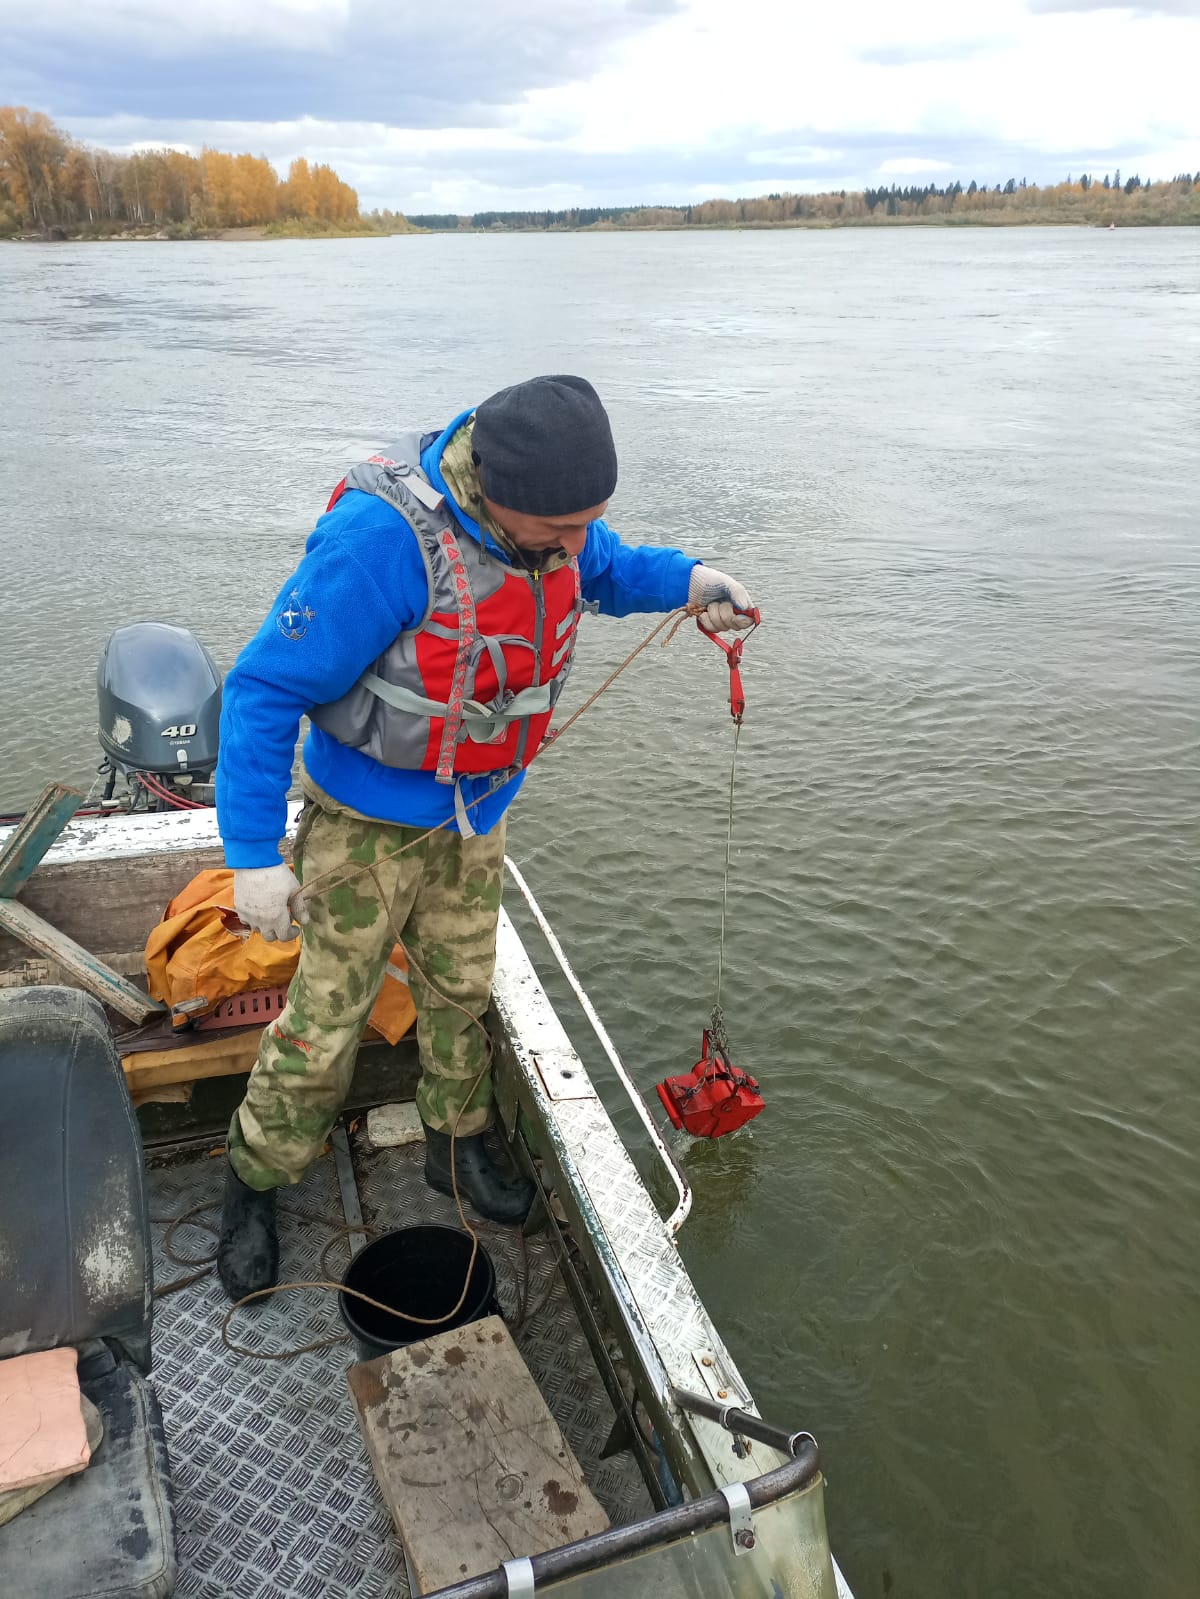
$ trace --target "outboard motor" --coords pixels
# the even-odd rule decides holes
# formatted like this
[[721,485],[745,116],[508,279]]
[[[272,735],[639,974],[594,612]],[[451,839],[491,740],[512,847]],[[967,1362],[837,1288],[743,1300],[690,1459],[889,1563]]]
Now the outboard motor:
[[111,799],[118,773],[128,782],[133,809],[190,808],[197,803],[211,803],[211,782],[217,759],[222,679],[208,651],[188,629],[160,622],[141,622],[119,628],[110,635],[98,666],[99,738],[109,776],[105,799]]

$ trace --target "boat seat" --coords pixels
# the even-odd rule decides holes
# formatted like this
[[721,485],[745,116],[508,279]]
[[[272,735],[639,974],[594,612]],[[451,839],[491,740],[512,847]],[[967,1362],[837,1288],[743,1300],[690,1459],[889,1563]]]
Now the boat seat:
[[60,1484],[0,1529],[0,1594],[41,1599],[169,1599],[175,1584],[174,1520],[161,1411],[149,1373],[152,1294],[150,1237],[140,1136],[111,1032],[98,1001],[79,990],[49,986],[0,990],[0,1103],[6,1109],[2,1169],[6,1202],[0,1208],[0,1260],[4,1266],[0,1298],[0,1358],[70,1345],[78,1351],[80,1387],[100,1412],[105,1433],[86,1470]]

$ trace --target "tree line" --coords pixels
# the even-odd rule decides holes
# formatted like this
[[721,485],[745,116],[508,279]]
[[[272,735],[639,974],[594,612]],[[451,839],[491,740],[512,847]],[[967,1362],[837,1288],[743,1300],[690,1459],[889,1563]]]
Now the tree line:
[[893,222],[1156,224],[1200,223],[1200,172],[1154,182],[1135,176],[1085,174],[1045,187],[1012,178],[996,183],[892,185],[810,194],[783,192],[741,199],[715,198],[687,205],[644,205],[412,215],[383,211],[360,217],[357,193],[328,165],[294,159],[283,181],[268,158],[204,148],[198,156],[167,148],[117,153],[79,142],[58,128],[44,113],[10,105],[0,108],[0,238],[28,230],[48,237],[153,228],[177,237],[236,226],[265,226],[281,232],[362,231],[393,233],[419,227],[430,231],[877,225]]
[[1200,171],[1153,183],[1136,175],[1122,181],[1120,171],[1100,178],[1086,174],[1059,184],[1040,186],[1013,178],[1001,183],[891,186],[810,194],[778,193],[743,199],[712,199],[688,205],[644,205],[547,210],[483,211],[469,215],[409,214],[412,225],[435,231],[474,230],[566,230],[584,228],[660,228],[880,224],[890,220],[980,222],[1074,222],[1098,224],[1200,224]]
[[9,105],[0,109],[0,236],[30,230],[49,236],[151,226],[181,235],[216,228],[296,223],[315,227],[354,224],[359,221],[358,195],[327,165],[294,159],[283,182],[268,158],[203,149],[198,157],[168,148],[120,154],[78,142],[61,130],[43,113]]

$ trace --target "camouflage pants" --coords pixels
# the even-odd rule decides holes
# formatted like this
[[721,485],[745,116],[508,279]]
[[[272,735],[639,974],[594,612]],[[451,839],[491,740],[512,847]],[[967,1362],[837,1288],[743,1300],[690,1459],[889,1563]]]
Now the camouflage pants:
[[[300,963],[281,1016],[266,1029],[244,1099],[231,1121],[228,1156],[239,1177],[256,1190],[297,1182],[321,1148],[345,1100],[361,1035],[378,993],[398,930],[413,960],[408,976],[418,1015],[417,1030],[422,1072],[417,1094],[419,1112],[429,1127],[471,1136],[490,1121],[491,1073],[470,1090],[485,1061],[485,1041],[470,1017],[482,1015],[490,998],[503,871],[504,821],[489,834],[468,838],[444,829],[392,859],[390,853],[426,830],[374,821],[338,807],[324,795],[303,811],[295,843],[296,875],[311,884],[333,872],[334,879],[305,896],[311,920],[303,932]],[[372,863],[374,874],[351,875]]]

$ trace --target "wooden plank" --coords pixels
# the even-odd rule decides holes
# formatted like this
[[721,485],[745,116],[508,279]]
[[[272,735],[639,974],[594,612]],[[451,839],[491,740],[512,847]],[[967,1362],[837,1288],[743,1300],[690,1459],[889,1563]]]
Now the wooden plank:
[[[203,1034],[191,1035],[200,1041],[174,1045],[161,1049],[148,1049],[122,1053],[122,1067],[131,1093],[139,1093],[149,1088],[179,1084],[191,1084],[201,1080],[249,1072],[254,1067],[263,1028],[249,1025],[236,1034],[205,1040]],[[364,1035],[364,1045],[373,1042],[372,1037]]]
[[58,838],[83,799],[81,792],[60,784],[54,784],[46,788],[37,801],[0,847],[0,898],[14,897]]
[[349,1368],[348,1379],[378,1483],[400,1534],[419,1592],[424,1593],[491,1570],[510,1559],[530,1556],[603,1530],[609,1523],[501,1319],[490,1317]]
[[[201,870],[223,866],[224,858],[214,810],[109,816],[71,821],[23,891],[22,899],[49,922],[89,949],[141,949],[168,903]],[[0,972],[20,963],[26,952],[14,941],[0,934]],[[301,806],[294,800],[288,803],[288,836],[281,842],[284,859],[291,860],[291,838]],[[17,829],[0,828],[0,849],[10,840]]]
[[52,959],[72,973],[74,980],[105,1004],[139,1025],[165,1008],[110,969],[73,940],[20,901],[0,898],[0,927],[39,953]]
[[130,1093],[140,1093],[148,1089],[250,1072],[257,1056],[262,1028],[248,1027],[239,1035],[163,1049],[127,1054],[122,1057],[122,1066]]
[[[0,989],[15,987],[55,985],[73,986],[74,982],[73,974],[55,961],[45,958],[29,958],[7,970],[0,969]],[[113,971],[125,978],[145,977],[144,952],[99,952],[95,958]]]
[[[178,1043],[166,1048],[122,1052],[122,1068],[132,1094],[153,1088],[246,1073],[254,1067],[263,1028],[250,1025],[236,1034],[206,1040],[203,1034],[190,1035],[196,1042]],[[362,1095],[356,1105],[376,1103],[385,1093],[392,1098],[412,1097],[418,1072],[415,1039],[411,1034],[397,1046],[386,1045],[368,1030],[362,1045],[373,1045],[371,1053],[384,1062],[382,1078],[363,1100]]]
[[[163,855],[63,864],[44,863],[24,888],[21,902],[87,949],[118,949],[141,952],[153,927],[160,921],[167,904],[199,871],[223,864],[219,846]],[[0,933],[0,970],[11,969],[27,958],[28,950]]]
[[131,1099],[135,1110],[146,1104],[174,1104],[189,1105],[191,1098],[193,1085],[189,1083],[168,1085],[131,1092]]

